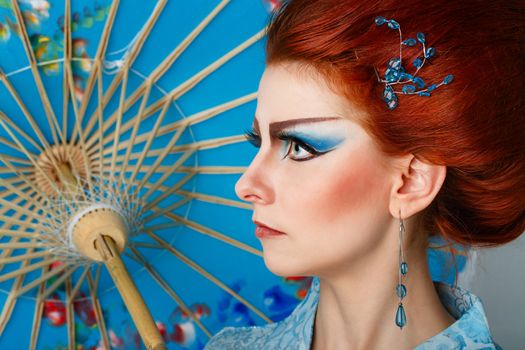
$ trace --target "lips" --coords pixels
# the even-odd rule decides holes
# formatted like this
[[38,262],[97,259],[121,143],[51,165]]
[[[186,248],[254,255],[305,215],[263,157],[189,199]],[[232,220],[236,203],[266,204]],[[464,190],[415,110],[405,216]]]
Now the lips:
[[274,229],[265,225],[260,222],[256,221],[253,222],[257,225],[255,232],[255,235],[259,238],[268,238],[280,236],[285,235],[285,233]]

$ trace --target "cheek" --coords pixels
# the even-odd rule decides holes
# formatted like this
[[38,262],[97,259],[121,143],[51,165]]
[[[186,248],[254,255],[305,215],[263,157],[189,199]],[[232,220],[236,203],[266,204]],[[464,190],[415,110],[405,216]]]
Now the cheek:
[[379,211],[381,205],[387,205],[387,195],[384,169],[380,165],[379,160],[370,152],[360,152],[356,150],[350,154],[342,154],[338,157],[319,162],[315,168],[303,169],[295,177],[301,181],[287,183],[288,192],[295,192],[286,197],[284,212],[292,213],[295,218],[310,224],[314,222],[324,226],[339,222],[349,217],[353,217],[354,224],[359,225],[359,221],[366,221],[371,211]]

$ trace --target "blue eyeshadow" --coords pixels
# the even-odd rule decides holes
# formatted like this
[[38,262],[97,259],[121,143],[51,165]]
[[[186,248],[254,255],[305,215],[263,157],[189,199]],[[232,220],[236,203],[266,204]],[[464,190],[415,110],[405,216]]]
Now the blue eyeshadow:
[[309,145],[319,152],[325,152],[331,150],[337,146],[345,140],[345,137],[341,135],[327,136],[317,135],[313,133],[308,133],[292,130],[286,132],[286,134],[294,137],[300,140]]

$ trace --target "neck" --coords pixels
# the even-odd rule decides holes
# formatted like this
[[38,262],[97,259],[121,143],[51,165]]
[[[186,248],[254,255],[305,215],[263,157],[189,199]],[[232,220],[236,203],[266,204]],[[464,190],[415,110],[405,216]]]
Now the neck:
[[[312,349],[383,349],[387,348],[404,349],[412,349],[421,343],[442,331],[455,321],[447,312],[440,301],[429,272],[425,247],[404,252],[409,268],[408,274],[402,279],[408,291],[403,301],[408,323],[401,331],[395,323],[395,317],[399,300],[394,289],[398,283],[398,253],[396,249],[389,249],[393,252],[385,257],[385,249],[377,248],[372,254],[378,255],[367,257],[364,262],[353,263],[342,272],[333,272],[320,276],[320,296],[315,321]],[[392,242],[386,242],[390,247],[393,247]]]

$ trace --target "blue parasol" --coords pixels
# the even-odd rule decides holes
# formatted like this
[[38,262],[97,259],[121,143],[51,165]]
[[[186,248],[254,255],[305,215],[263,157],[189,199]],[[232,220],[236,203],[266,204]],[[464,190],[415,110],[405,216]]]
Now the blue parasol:
[[143,341],[147,348],[202,349],[210,336],[226,326],[260,325],[285,318],[305,295],[311,280],[304,277],[278,278],[265,269],[257,239],[252,233],[251,206],[236,199],[233,186],[255,153],[242,136],[254,113],[257,84],[264,68],[263,31],[270,11],[279,6],[280,1],[136,1],[94,1],[0,0],[0,265],[0,349],[141,349]]
[[241,135],[254,114],[257,84],[264,67],[263,37],[269,9],[275,8],[279,2],[211,1],[92,1],[0,0],[0,270],[0,349],[120,349],[161,348],[201,349],[210,336],[225,326],[262,324],[284,318],[306,293],[310,278],[278,278],[265,269],[257,239],[253,234],[250,205],[236,200],[234,184],[255,152]]

